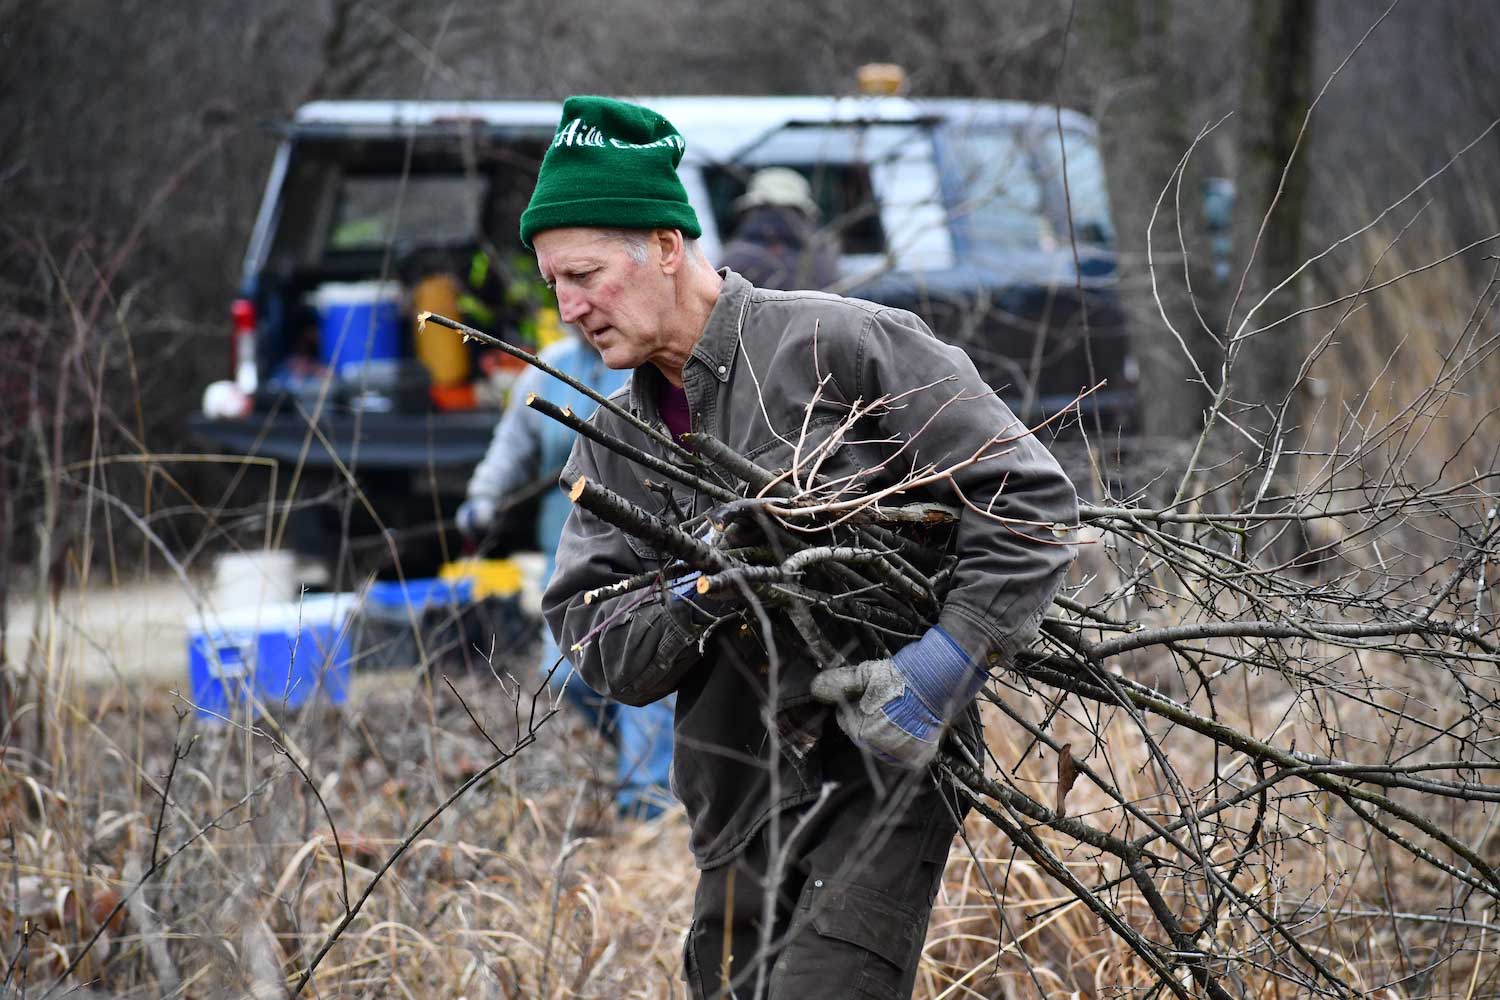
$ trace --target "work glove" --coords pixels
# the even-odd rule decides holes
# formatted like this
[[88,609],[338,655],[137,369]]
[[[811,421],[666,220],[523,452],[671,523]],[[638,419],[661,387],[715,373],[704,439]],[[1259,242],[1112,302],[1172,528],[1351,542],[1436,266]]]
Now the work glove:
[[[697,582],[702,574],[695,570],[667,581],[668,592],[673,600],[695,602],[702,600],[696,589]],[[705,519],[696,531],[692,532],[692,537],[711,546],[716,546],[721,538],[720,533],[711,520]]]
[[497,511],[497,504],[492,498],[476,496],[468,499],[461,505],[456,514],[456,525],[461,534],[470,539],[477,539],[492,527]]
[[888,763],[914,769],[927,765],[935,756],[944,727],[972,701],[985,681],[985,674],[953,638],[935,625],[919,640],[909,644],[887,659],[868,660],[849,667],[827,669],[814,678],[810,690],[816,698],[835,706],[838,725],[853,741]]
[[666,585],[670,603],[675,610],[687,612],[688,618],[699,625],[711,623],[730,613],[736,605],[731,595],[723,592],[701,595],[696,588],[701,574],[695,571],[668,581]]

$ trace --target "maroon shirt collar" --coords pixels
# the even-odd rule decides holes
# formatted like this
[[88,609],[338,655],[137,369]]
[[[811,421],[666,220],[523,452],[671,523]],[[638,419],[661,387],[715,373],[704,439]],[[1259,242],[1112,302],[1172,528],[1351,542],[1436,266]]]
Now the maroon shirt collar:
[[660,417],[670,431],[673,438],[679,439],[691,430],[690,415],[687,393],[684,388],[672,385],[663,379],[659,384],[657,404]]

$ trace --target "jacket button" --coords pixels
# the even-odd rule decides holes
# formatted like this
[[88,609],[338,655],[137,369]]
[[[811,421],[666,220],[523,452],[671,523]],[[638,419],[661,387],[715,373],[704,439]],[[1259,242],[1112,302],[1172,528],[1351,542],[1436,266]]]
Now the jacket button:
[[727,374],[727,366],[723,365],[718,366],[718,372],[721,374]]

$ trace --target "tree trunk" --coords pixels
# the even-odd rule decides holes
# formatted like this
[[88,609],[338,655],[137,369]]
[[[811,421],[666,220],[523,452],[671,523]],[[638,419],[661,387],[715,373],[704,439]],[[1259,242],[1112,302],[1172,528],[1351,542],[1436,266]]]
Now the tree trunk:
[[[1089,70],[1097,77],[1101,98],[1097,111],[1117,233],[1121,295],[1140,372],[1138,388],[1142,435],[1170,453],[1181,450],[1197,436],[1209,397],[1182,345],[1210,377],[1218,368],[1218,347],[1196,317],[1183,266],[1174,191],[1168,191],[1151,232],[1151,260],[1147,253],[1148,228],[1158,200],[1192,141],[1183,101],[1171,0],[1120,0],[1091,6],[1080,12],[1080,35]],[[1193,273],[1193,292],[1208,291],[1206,244],[1198,237],[1201,193],[1195,184],[1183,184],[1183,228]],[[1182,342],[1165,326],[1163,311],[1181,336]],[[1152,288],[1151,267],[1154,262],[1157,288]]]
[[[1253,5],[1246,36],[1243,85],[1237,139],[1235,246],[1241,265],[1235,272],[1237,284],[1242,273],[1244,286],[1232,319],[1232,334],[1273,287],[1291,275],[1304,260],[1304,230],[1310,159],[1307,135],[1297,145],[1312,96],[1313,40],[1316,0],[1264,0]],[[1309,347],[1302,323],[1294,321],[1241,343],[1231,376],[1235,398],[1252,409],[1244,417],[1261,434],[1279,433],[1298,420],[1293,395],[1299,369]],[[1247,331],[1289,315],[1302,303],[1300,278],[1272,296],[1249,320]],[[1277,419],[1285,409],[1285,425]]]

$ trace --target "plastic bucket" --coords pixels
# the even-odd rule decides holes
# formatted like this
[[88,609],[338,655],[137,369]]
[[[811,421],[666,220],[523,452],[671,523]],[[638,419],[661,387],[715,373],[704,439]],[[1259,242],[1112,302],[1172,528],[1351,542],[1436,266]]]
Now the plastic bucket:
[[372,361],[398,358],[400,353],[399,288],[392,283],[369,282],[329,283],[320,285],[312,298],[319,317],[320,358],[330,367],[341,374],[349,367]]
[[209,600],[211,606],[221,612],[227,612],[259,607],[268,603],[288,602],[297,597],[296,558],[293,552],[286,550],[261,550],[255,551],[223,553],[214,562],[212,587]]
[[439,578],[446,581],[471,581],[472,597],[477,600],[493,596],[513,596],[521,590],[523,579],[523,571],[520,563],[512,559],[483,559],[471,558],[443,564],[439,571]]

